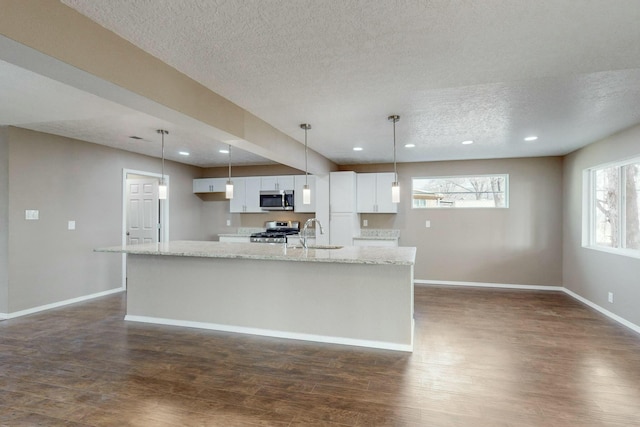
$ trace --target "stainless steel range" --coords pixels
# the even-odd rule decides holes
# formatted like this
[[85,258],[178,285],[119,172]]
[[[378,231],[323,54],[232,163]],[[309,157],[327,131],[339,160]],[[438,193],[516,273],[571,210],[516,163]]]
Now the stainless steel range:
[[262,243],[287,243],[287,236],[296,235],[300,234],[300,225],[299,221],[268,221],[264,223],[266,231],[258,233],[251,234],[250,239],[251,242]]

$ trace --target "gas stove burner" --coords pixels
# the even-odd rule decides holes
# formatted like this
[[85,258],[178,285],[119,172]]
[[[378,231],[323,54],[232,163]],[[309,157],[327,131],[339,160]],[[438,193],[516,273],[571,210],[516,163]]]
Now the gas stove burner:
[[299,222],[295,221],[267,221],[265,224],[266,231],[252,234],[250,237],[250,242],[261,243],[287,243],[287,236],[299,234]]

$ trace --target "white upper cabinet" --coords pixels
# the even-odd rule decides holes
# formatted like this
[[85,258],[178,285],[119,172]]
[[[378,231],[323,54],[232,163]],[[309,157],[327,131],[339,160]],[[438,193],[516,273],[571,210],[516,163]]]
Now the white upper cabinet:
[[351,171],[345,171],[341,172],[330,172],[330,192],[329,196],[330,202],[330,212],[356,212],[356,173]]
[[234,186],[234,197],[230,201],[230,213],[261,213],[265,212],[259,207],[259,195],[261,188],[261,177],[236,177],[232,179]]
[[392,203],[391,190],[392,184],[395,179],[395,174],[391,172],[387,173],[365,173],[357,174],[357,213],[397,213],[397,203]]
[[196,193],[224,192],[226,184],[227,178],[205,178],[201,179],[193,179],[193,192]]
[[296,175],[294,183],[294,211],[304,213],[316,213],[316,178],[313,174],[308,176],[308,183],[310,188],[311,194],[311,202],[308,206],[303,204],[303,187],[305,184],[305,175]]
[[261,177],[261,190],[268,191],[294,190],[294,175],[289,175],[287,176],[265,176]]

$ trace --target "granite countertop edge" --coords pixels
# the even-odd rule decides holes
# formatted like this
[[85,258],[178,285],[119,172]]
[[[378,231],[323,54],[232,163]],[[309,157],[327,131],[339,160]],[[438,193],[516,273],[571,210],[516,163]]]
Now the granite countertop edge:
[[204,241],[174,241],[168,243],[105,247],[94,249],[95,252],[122,253],[137,255],[171,256],[184,257],[240,259],[288,261],[309,262],[340,263],[382,265],[415,265],[416,247],[366,247],[346,246],[339,249],[308,249],[292,248],[285,245],[275,245],[248,243],[231,243]]

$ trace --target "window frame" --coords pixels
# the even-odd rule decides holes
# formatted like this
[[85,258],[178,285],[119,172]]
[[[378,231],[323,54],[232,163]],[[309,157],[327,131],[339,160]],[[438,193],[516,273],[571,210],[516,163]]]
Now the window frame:
[[[627,200],[626,191],[626,183],[627,179],[626,175],[623,171],[623,167],[633,164],[640,164],[640,157],[634,157],[623,160],[619,160],[596,165],[583,170],[583,210],[582,247],[589,249],[640,259],[640,249],[631,249],[626,247],[627,241],[627,231],[626,204]],[[597,244],[597,233],[596,229],[597,225],[597,209],[596,205],[597,195],[597,187],[596,172],[610,168],[614,168],[618,169],[618,178],[617,188],[618,192],[617,203],[618,219],[619,223],[618,228],[618,247],[606,246]]]
[[[474,209],[509,209],[510,203],[510,199],[509,195],[510,191],[510,175],[507,173],[491,173],[489,174],[474,174],[454,175],[432,176],[417,176],[411,177],[411,209],[421,210],[430,209],[440,210],[441,209],[455,209],[459,210]],[[503,191],[504,195],[504,206],[428,206],[420,207],[414,206],[414,194],[415,180],[420,179],[444,179],[467,178],[484,178],[487,177],[503,177],[505,186]]]

